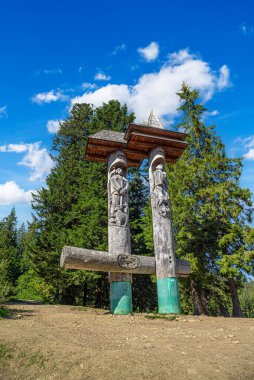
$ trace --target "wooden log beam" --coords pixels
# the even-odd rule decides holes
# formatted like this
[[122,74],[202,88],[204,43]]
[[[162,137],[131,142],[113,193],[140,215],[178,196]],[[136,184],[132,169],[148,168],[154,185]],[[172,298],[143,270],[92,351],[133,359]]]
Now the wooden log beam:
[[[93,271],[98,271],[120,273],[147,274],[156,274],[155,257],[119,254],[120,255],[113,255],[106,252],[68,246],[65,246],[62,251],[60,262],[61,267],[68,269],[73,269]],[[190,262],[186,260],[176,259],[176,271],[178,277],[187,277],[190,273]]]

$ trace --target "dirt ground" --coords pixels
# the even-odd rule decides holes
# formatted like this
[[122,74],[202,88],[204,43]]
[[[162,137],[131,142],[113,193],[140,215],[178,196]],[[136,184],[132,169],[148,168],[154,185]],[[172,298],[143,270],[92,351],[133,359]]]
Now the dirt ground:
[[115,379],[203,379],[254,379],[254,319],[245,319],[180,316],[176,320],[162,319],[148,319],[144,313],[127,316],[112,316],[104,310],[65,306],[40,305],[31,303],[14,303],[8,306],[15,311],[14,317],[7,319],[0,319],[0,380],[45,380]]

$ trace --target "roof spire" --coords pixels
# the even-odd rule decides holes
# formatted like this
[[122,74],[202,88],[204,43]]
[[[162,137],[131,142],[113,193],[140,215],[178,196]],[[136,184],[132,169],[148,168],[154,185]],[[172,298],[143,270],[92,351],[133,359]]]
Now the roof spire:
[[148,118],[147,125],[151,127],[163,129],[163,127],[158,118],[152,109]]

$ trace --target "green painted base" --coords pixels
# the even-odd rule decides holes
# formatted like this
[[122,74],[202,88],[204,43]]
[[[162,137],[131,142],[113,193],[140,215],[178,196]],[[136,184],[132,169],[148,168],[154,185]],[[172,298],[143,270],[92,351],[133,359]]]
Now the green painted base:
[[157,280],[157,286],[158,302],[159,314],[181,314],[180,303],[178,284],[178,279],[176,278],[161,278]]
[[132,293],[131,282],[127,281],[120,281],[118,282],[114,282],[110,283],[110,310],[112,314],[117,314],[126,315],[132,313]]

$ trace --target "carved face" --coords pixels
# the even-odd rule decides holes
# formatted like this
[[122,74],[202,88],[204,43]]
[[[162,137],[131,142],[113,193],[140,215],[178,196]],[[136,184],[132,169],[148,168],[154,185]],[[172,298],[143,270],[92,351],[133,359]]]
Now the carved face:
[[116,174],[121,175],[119,176],[123,176],[123,172],[122,168],[117,168],[116,170]]
[[164,169],[164,165],[163,164],[160,164],[156,165],[156,170],[158,170],[163,171]]

